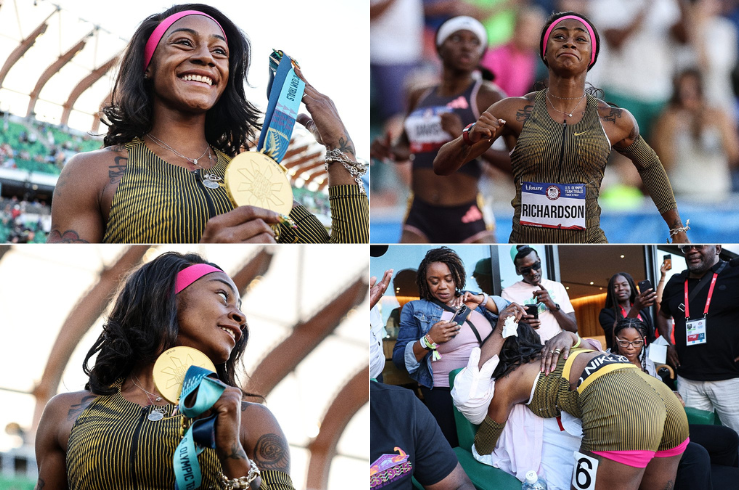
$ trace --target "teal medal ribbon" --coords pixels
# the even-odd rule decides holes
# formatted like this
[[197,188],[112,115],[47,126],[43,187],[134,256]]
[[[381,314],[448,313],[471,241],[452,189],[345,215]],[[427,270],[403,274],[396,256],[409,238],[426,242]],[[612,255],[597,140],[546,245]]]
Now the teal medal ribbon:
[[282,51],[273,50],[270,60],[269,68],[270,72],[270,81],[267,89],[269,101],[263,125],[263,129],[256,149],[263,152],[279,163],[287,151],[289,142],[292,134],[305,86],[304,82],[295,73],[292,59]]
[[[197,456],[207,447],[215,449],[215,423],[218,415],[212,416],[194,421],[187,431],[174,453],[173,462],[176,481],[175,490],[194,490],[200,487],[202,482],[202,477]],[[216,374],[209,370],[194,365],[189,367],[185,376],[179,403],[179,410],[187,419],[197,417],[211,408],[228,386],[216,378]],[[186,406],[186,401],[191,394],[195,397],[194,403],[190,407]]]

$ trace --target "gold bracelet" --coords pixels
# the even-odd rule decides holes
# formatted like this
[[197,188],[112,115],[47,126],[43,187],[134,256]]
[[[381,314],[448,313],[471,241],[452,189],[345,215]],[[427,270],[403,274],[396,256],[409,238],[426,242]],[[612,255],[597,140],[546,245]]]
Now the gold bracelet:
[[247,460],[250,464],[250,468],[248,474],[244,476],[230,480],[221,472],[221,482],[225,490],[242,489],[248,489],[253,481],[260,476],[260,471],[254,462],[247,457]]

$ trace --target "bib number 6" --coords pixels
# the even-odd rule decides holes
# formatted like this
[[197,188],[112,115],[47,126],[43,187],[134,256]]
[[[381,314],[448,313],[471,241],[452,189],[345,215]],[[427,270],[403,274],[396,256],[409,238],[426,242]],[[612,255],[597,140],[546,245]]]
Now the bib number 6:
[[572,484],[575,489],[580,490],[593,490],[595,487],[597,468],[599,463],[597,459],[585,455],[576,451],[574,452],[575,464],[573,471]]

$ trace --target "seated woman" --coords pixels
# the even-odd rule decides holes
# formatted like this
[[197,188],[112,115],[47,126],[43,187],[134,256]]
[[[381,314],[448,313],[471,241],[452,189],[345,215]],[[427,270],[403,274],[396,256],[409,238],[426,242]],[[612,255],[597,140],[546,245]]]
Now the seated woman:
[[[464,291],[466,274],[461,259],[452,249],[442,247],[429,250],[419,266],[416,279],[421,299],[405,304],[402,311],[397,342],[393,350],[393,361],[397,367],[408,372],[411,377],[419,383],[426,405],[434,416],[451,446],[458,446],[449,381],[449,372],[466,365],[473,347],[479,347],[492,331],[497,312],[508,304],[501,298]],[[471,310],[465,321],[460,324],[451,321],[462,304]]]
[[600,312],[599,317],[600,324],[604,331],[608,350],[614,348],[613,338],[614,332],[614,326],[618,320],[625,318],[637,318],[645,323],[647,327],[647,339],[650,343],[655,340],[655,330],[649,309],[656,301],[657,295],[652,288],[646,291],[638,292],[633,279],[629,273],[619,272],[610,278],[606,295],[605,306]]
[[[583,436],[579,451],[592,469],[597,462],[597,468],[590,477],[595,479],[598,489],[666,488],[669,482],[674,482],[678,463],[689,441],[687,419],[679,401],[662,382],[643,373],[624,357],[577,349],[560,357],[559,349],[552,350],[540,344],[538,336],[528,324],[519,321],[526,313],[520,305],[512,304],[501,313],[493,333],[483,345],[478,367],[494,356],[499,356],[500,361],[492,375],[496,382],[496,391],[485,418],[476,435],[475,446],[479,454],[486,454],[492,451],[514,406],[526,402],[533,413],[546,418],[556,417],[563,411],[582,420]],[[540,363],[543,349],[547,366],[542,374]],[[635,403],[641,408],[641,417],[632,416]]]
[[[177,5],[145,19],[134,33],[121,62],[109,105],[103,109],[103,120],[108,126],[103,149],[75,155],[64,168],[54,189],[50,242],[159,243],[236,242],[308,242],[367,243],[369,218],[367,197],[350,172],[357,171],[355,149],[332,101],[307,83],[302,101],[313,119],[303,114],[296,117],[326,147],[330,202],[332,211],[332,233],[330,237],[319,220],[296,202],[289,213],[295,227],[275,212],[256,206],[234,207],[223,184],[227,164],[250,144],[260,126],[258,109],[245,98],[244,85],[250,61],[250,44],[244,33],[216,8],[199,4]],[[265,175],[258,172],[254,178],[255,195],[269,187]]]

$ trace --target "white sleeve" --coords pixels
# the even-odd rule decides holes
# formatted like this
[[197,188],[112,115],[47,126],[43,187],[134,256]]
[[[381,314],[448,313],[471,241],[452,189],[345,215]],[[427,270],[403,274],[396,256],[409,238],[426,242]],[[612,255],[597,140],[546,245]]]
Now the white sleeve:
[[478,425],[484,420],[494,393],[494,386],[495,382],[491,377],[500,360],[496,354],[484,364],[482,369],[477,370],[481,351],[479,347],[475,347],[472,351],[467,365],[456,377],[454,381],[454,387],[451,392],[454,405],[471,423]]

